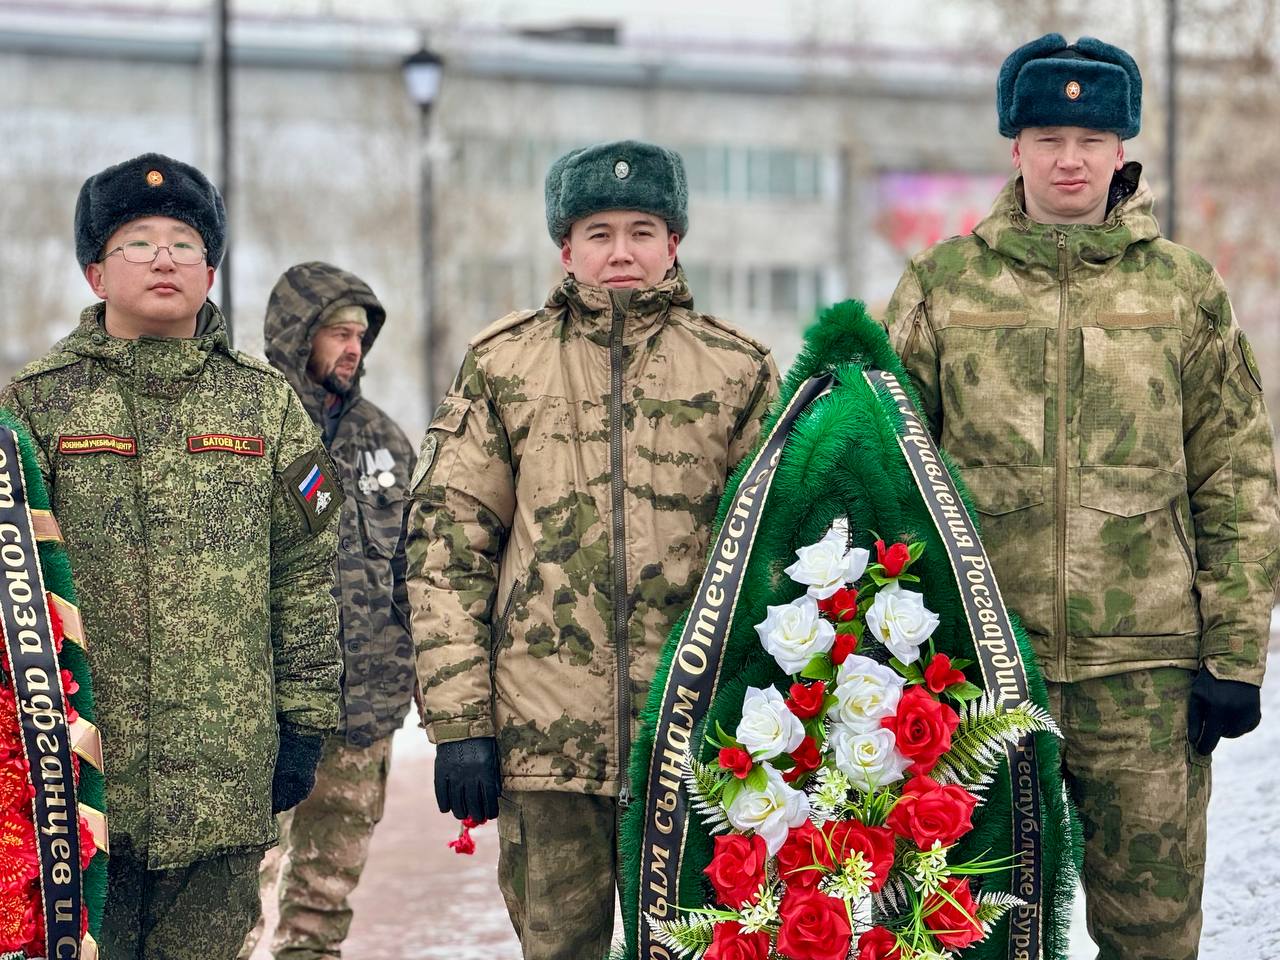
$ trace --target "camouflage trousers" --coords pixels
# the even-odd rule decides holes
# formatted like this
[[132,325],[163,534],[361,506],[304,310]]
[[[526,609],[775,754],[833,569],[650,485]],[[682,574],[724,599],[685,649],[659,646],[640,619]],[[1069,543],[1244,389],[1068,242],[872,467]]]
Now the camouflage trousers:
[[1064,733],[1063,761],[1066,784],[1081,814],[1085,843],[1083,881],[1088,929],[1099,950],[1098,960],[1196,960],[1202,924],[1201,902],[1206,846],[1206,816],[1211,784],[1210,758],[1195,753],[1188,740],[1187,721],[1192,672],[1177,668],[1159,668],[1073,683],[1049,683],[1050,706]]
[[[273,956],[279,960],[337,960],[354,916],[347,898],[357,884],[365,864],[373,831],[383,814],[392,738],[388,736],[366,748],[349,746],[341,736],[330,736],[325,743],[312,794],[294,809],[279,816],[281,843],[264,858],[261,873],[261,891],[263,899],[277,892],[279,906],[278,921],[271,943]],[[247,959],[264,931],[261,918],[245,940],[240,956]]]
[[257,889],[257,871],[262,852],[234,853],[202,860],[181,869],[147,870],[145,861],[118,850],[108,860],[108,892],[99,941],[101,960],[185,960],[197,956],[205,960],[232,960],[260,911]]
[[618,858],[615,798],[563,792],[508,791],[499,799],[499,884],[525,960],[599,960],[607,955],[613,931]]

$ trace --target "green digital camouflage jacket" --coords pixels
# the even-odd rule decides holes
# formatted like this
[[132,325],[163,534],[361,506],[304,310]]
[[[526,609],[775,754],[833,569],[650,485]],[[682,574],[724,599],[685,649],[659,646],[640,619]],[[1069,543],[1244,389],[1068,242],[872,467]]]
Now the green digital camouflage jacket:
[[730,470],[756,444],[763,415],[777,392],[777,370],[767,349],[716,319],[697,313],[679,271],[653,289],[614,293],[565,278],[540,310],[513,313],[473,339],[454,385],[434,415],[420,453],[408,531],[409,580],[418,665],[430,735],[438,742],[497,734],[505,785],[518,790],[558,790],[628,796],[625,774],[633,723],[645,699],[663,641],[696,588],[719,498]]
[[324,416],[329,393],[306,374],[312,335],[321,316],[330,308],[350,304],[365,307],[370,325],[362,341],[367,356],[385,323],[385,310],[370,288],[355,275],[323,262],[307,262],[288,269],[273,289],[267,308],[264,335],[267,358],[291,383],[314,422],[321,428],[328,451],[338,467],[346,495],[339,535],[337,594],[343,662],[342,713],[339,730],[352,746],[366,747],[398,729],[408,709],[414,689],[414,653],[409,628],[403,544],[407,484],[416,459],[412,446],[395,421],[360,393],[361,364],[353,390],[341,401],[335,424]]
[[941,242],[912,259],[888,307],[888,326],[940,443],[963,469],[1006,600],[1022,616],[1047,680],[1070,681],[1156,666],[1196,667],[1202,660],[1217,677],[1261,683],[1280,547],[1272,434],[1256,363],[1232,312],[1224,282],[1204,258],[1159,236],[1151,193],[1136,164],[1127,164],[1114,183],[1113,205],[1102,225],[1049,225],[1032,222],[1024,213],[1020,178],[1012,179],[973,234]]
[[92,668],[103,742],[113,850],[145,858],[152,870],[180,866],[221,853],[263,848],[276,839],[271,788],[280,721],[323,734],[337,723],[338,669],[335,607],[331,592],[340,494],[316,431],[288,383],[269,366],[230,349],[221,315],[207,303],[193,338],[123,340],[104,332],[102,303],[84,310],[78,328],[15,377],[0,400],[26,424],[32,436],[73,567]]

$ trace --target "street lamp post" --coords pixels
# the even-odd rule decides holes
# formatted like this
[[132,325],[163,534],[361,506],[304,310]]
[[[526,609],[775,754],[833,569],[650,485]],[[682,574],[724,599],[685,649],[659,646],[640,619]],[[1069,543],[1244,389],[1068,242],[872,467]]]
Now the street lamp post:
[[435,376],[437,345],[433,252],[433,211],[432,154],[430,136],[430,112],[438,94],[444,66],[443,60],[424,46],[404,60],[402,66],[403,77],[409,97],[419,107],[420,125],[419,141],[420,161],[420,229],[422,305],[424,348],[424,385],[427,417],[430,418],[439,399]]

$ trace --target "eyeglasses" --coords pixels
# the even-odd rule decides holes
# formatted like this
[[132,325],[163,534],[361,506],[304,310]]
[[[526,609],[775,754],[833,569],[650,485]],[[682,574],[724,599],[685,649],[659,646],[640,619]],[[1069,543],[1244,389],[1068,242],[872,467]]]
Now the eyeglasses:
[[166,250],[173,263],[183,265],[195,265],[204,261],[207,251],[198,245],[190,242],[178,242],[168,245],[160,245],[144,240],[133,240],[112,249],[104,255],[103,260],[117,252],[121,253],[125,261],[132,263],[147,264],[154,262],[161,249]]

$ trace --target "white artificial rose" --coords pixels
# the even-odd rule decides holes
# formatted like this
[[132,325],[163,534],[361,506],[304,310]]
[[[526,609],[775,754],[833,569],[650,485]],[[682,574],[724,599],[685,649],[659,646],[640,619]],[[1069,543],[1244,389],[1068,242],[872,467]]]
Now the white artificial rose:
[[870,608],[866,614],[866,626],[871,636],[878,640],[903,664],[909,664],[919,659],[919,647],[929,639],[939,623],[939,616],[925,607],[923,597],[920,593],[904,589],[895,581],[878,591]]
[[836,767],[848,777],[852,786],[865,792],[871,792],[902,779],[904,772],[911,763],[896,747],[896,739],[892,731],[883,728],[862,732],[854,730],[842,724],[835,724],[830,734],[830,745],[834,754]]
[[763,648],[771,654],[782,669],[791,675],[801,672],[815,655],[828,652],[832,647],[836,632],[831,623],[822,618],[815,599],[805,595],[786,605],[768,606],[766,620],[756,626]]
[[798,826],[809,816],[809,802],[804,792],[794,789],[784,782],[780,772],[771,767],[765,766],[766,786],[761,792],[745,785],[726,809],[727,818],[735,829],[745,831],[752,830],[765,840],[769,856],[775,856],[787,838],[790,828]]
[[865,656],[851,655],[839,666],[834,692],[837,701],[828,709],[828,716],[857,733],[880,729],[882,719],[893,715],[897,710],[905,680],[892,669]]
[[869,555],[867,550],[858,547],[848,551],[846,533],[833,527],[820,542],[796,550],[797,561],[784,570],[793,581],[808,586],[807,595],[819,600],[830,597],[846,584],[857,581],[862,575],[868,563]]
[[755,761],[771,759],[791,752],[798,748],[805,735],[803,724],[790,710],[781,694],[773,686],[763,689],[748,687],[743,702],[743,713],[735,734],[736,738]]

